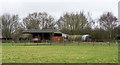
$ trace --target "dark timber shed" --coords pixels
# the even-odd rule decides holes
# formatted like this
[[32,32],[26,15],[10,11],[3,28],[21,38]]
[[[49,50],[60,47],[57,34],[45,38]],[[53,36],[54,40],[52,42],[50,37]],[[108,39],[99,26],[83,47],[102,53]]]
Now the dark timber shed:
[[[62,32],[58,31],[60,30],[52,29],[44,29],[40,30],[27,30],[22,32],[23,34],[27,34],[25,33],[33,35],[32,36],[31,41],[34,42],[43,42],[47,41],[52,42],[64,42],[64,37],[62,37]],[[56,40],[58,41],[55,41]]]

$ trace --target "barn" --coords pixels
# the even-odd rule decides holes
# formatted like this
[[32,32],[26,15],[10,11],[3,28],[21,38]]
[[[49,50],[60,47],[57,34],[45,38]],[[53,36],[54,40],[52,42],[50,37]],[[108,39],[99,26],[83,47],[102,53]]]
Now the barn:
[[35,43],[36,41],[36,43],[47,42],[58,42],[56,43],[64,42],[64,37],[62,35],[64,34],[58,30],[54,29],[43,29],[41,30],[27,30],[22,32],[22,34],[31,34],[32,35],[31,39],[32,40],[30,41]]

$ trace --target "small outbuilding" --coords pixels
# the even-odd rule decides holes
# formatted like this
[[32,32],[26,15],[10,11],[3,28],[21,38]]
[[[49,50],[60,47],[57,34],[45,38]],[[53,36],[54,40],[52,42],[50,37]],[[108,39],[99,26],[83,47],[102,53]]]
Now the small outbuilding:
[[58,30],[54,29],[44,29],[40,30],[27,30],[22,32],[22,34],[31,34],[32,35],[31,40],[31,42],[35,42],[39,43],[44,42],[59,42],[57,43],[62,42],[64,42],[64,37],[62,35],[63,33]]
[[91,36],[89,35],[83,35],[81,39],[83,40],[81,41],[89,41],[90,38],[91,40]]

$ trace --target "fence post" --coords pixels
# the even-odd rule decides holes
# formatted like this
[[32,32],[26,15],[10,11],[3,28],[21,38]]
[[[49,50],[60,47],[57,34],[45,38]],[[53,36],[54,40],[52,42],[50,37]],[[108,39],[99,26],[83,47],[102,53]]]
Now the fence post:
[[65,43],[63,43],[64,45],[65,47]]
[[111,41],[109,41],[108,45],[110,46]]
[[50,47],[52,45],[51,41],[50,43]]
[[118,40],[118,47],[120,47],[120,40]]
[[38,42],[37,45],[38,47]]
[[93,41],[93,47],[95,45]]
[[78,40],[78,44],[79,46],[79,42]]
[[109,41],[109,45],[110,47],[110,43]]

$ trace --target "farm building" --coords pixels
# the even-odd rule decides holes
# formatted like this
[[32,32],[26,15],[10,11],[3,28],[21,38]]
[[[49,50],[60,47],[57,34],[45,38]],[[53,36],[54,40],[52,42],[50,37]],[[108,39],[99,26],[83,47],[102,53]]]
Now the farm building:
[[81,41],[89,41],[89,39],[93,38],[89,35],[83,35],[81,39],[83,40]]
[[22,32],[22,34],[31,34],[31,42],[38,42],[36,43],[45,42],[59,42],[57,43],[61,42],[64,42],[64,37],[62,36],[65,36],[63,33],[58,30],[54,29],[43,29],[41,30],[27,30]]

